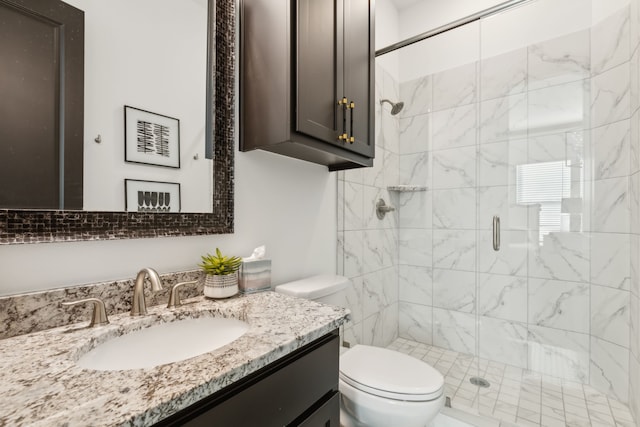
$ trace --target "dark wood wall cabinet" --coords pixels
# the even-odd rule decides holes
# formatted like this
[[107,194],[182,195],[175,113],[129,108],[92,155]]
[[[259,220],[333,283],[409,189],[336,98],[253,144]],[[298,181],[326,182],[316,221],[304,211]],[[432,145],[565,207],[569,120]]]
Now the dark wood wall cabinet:
[[374,25],[373,0],[240,0],[240,151],[261,149],[328,166],[331,171],[368,166],[372,166],[374,155]]
[[223,389],[166,419],[155,426],[186,426],[190,427],[211,426],[229,427],[246,426],[276,427],[287,426],[322,427],[339,427],[339,395],[338,391],[339,357],[339,336],[336,330]]

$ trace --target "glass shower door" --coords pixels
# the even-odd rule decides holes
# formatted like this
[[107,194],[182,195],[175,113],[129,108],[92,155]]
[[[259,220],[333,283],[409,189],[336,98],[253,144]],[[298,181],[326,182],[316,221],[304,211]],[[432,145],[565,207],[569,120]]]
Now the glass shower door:
[[589,176],[590,96],[590,5],[573,1],[536,0],[483,19],[480,23],[481,57],[479,64],[477,183],[477,295],[479,374],[491,387],[479,389],[479,409],[482,414],[497,416],[516,423],[517,419],[541,423],[543,376],[553,385],[559,385],[562,379],[588,383],[590,214],[592,183]]
[[412,186],[418,190],[399,193],[399,337],[426,343],[431,349],[424,359],[446,375],[447,395],[454,399],[454,406],[473,407],[477,405],[477,388],[469,380],[477,375],[477,363],[473,363],[477,352],[476,301],[476,151],[478,133],[478,98],[479,23],[475,22],[399,49],[400,100],[405,104],[400,116],[400,184]]

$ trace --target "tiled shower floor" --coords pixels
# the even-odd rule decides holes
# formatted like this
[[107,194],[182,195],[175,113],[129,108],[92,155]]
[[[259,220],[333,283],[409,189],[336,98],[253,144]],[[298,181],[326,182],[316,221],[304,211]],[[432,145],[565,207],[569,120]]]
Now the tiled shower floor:
[[[573,426],[577,427],[596,426],[634,427],[631,415],[627,406],[597,391],[589,386],[544,375],[496,362],[480,359],[453,351],[399,338],[387,347],[399,351],[425,361],[440,371],[445,377],[446,396],[452,397],[452,407],[487,416],[524,426],[543,426],[556,427]],[[490,382],[490,387],[479,389],[468,381],[478,374]]]

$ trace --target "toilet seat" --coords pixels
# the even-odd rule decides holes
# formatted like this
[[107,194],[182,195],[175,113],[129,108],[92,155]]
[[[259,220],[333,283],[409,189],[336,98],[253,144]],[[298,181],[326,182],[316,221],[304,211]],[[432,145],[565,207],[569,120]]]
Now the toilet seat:
[[340,357],[340,379],[354,388],[373,395],[394,400],[423,402],[437,399],[443,394],[444,378],[438,371],[426,363],[402,353],[382,348],[363,345],[356,345]]

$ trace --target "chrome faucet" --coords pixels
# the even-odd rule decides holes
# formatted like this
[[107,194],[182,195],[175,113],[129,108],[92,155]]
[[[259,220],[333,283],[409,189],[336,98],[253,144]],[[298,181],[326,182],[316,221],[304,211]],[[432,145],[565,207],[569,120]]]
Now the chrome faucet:
[[152,287],[152,291],[158,291],[162,290],[161,280],[158,274],[154,269],[148,268],[143,268],[138,274],[135,282],[132,302],[131,315],[133,316],[146,315],[147,313],[144,291],[145,278],[148,276]]

